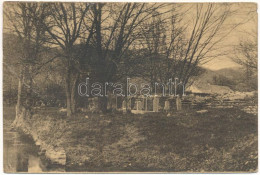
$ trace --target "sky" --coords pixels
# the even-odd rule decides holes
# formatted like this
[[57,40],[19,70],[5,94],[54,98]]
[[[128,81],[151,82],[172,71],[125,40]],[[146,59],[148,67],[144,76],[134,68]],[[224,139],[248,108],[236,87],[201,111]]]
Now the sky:
[[[257,40],[257,4],[255,3],[234,3],[231,9],[235,11],[235,14],[226,22],[229,23],[237,23],[241,24],[237,26],[226,38],[224,42],[222,43],[226,45],[227,50],[230,50],[230,54],[232,54],[232,49],[241,41],[245,40],[250,39],[250,40],[255,39]],[[233,55],[225,55],[227,56],[218,57],[213,59],[207,63],[200,66],[213,70],[217,70],[225,68],[237,68],[242,67],[235,62],[229,57]]]
[[234,68],[234,69],[242,67],[240,65],[236,63],[232,60],[229,58],[217,58],[203,65],[202,66],[202,67],[212,70],[218,70],[228,68]]
[[[239,24],[230,34],[226,36],[224,40],[224,41],[220,43],[223,44],[225,51],[227,51],[231,54],[232,54],[232,50],[235,46],[239,44],[240,41],[247,39],[251,37],[251,39],[257,39],[257,4],[255,3],[229,3],[231,6],[231,10],[235,12],[234,13],[230,18],[228,18],[225,24],[227,26],[234,26],[234,24]],[[225,55],[223,56],[215,57],[215,58],[208,62],[200,66],[213,70],[217,70],[225,68],[236,68],[241,67],[229,57],[233,55]],[[255,31],[254,35],[249,37],[248,33],[252,34],[252,31]],[[187,4],[182,4],[185,6],[190,6],[190,3],[185,3]],[[188,16],[188,18],[192,18],[192,14],[191,16]],[[8,26],[7,24],[4,26]]]

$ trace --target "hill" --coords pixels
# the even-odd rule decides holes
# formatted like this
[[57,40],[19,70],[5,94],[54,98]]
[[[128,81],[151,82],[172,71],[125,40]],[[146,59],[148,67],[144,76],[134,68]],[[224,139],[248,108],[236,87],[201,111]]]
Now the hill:
[[203,68],[202,69],[201,74],[198,76],[193,78],[193,81],[191,86],[186,89],[187,91],[191,91],[195,93],[206,93],[213,94],[211,93],[221,94],[228,93],[232,91],[244,91],[243,86],[244,88],[244,83],[242,86],[241,83],[243,83],[243,77],[245,77],[245,74],[242,69],[236,68],[226,68],[214,71],[209,69]]

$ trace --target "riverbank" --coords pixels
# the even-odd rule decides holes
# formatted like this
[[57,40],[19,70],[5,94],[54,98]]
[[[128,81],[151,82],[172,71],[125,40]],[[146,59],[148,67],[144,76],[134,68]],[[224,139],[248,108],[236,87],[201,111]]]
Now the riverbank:
[[64,172],[66,167],[58,164],[54,164],[49,160],[47,160],[43,152],[41,152],[39,146],[36,145],[33,139],[30,135],[24,133],[19,130],[12,128],[12,124],[14,120],[15,115],[15,111],[11,108],[6,108],[5,106],[4,111],[3,134],[3,155],[4,159],[3,166],[5,173],[33,173],[54,172],[52,173],[59,172]]
[[162,172],[169,171],[191,171],[195,172],[230,171],[248,171],[255,172],[257,168],[257,116],[252,114],[248,114],[238,109],[211,109],[206,113],[196,113],[192,110],[184,112],[179,112],[167,117],[166,114],[148,114],[142,115],[124,114],[109,114],[105,116],[96,114],[81,113],[73,118],[67,118],[65,113],[60,113],[57,108],[47,108],[43,109],[38,109],[30,119],[26,119],[21,127],[33,137],[37,144],[41,145],[42,150],[46,150],[46,157],[61,155],[53,152],[63,152],[65,157],[66,171],[97,171],[101,172],[106,171],[158,171]]

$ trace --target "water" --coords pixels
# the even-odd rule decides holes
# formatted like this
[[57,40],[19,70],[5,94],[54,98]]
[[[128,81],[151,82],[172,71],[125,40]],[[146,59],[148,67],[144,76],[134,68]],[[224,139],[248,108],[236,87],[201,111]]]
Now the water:
[[29,137],[16,131],[13,131],[10,126],[11,122],[12,121],[6,121],[5,119],[4,124],[4,172],[8,173],[23,172],[35,173],[46,172],[64,172],[65,168],[61,166],[52,164],[48,161],[47,161],[43,155],[39,153],[39,148],[34,144],[33,140]]

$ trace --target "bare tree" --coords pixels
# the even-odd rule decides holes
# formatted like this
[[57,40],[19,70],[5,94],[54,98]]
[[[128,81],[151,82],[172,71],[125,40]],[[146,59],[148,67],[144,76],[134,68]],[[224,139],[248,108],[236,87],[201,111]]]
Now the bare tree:
[[[193,4],[188,8],[172,8],[171,15],[165,16],[162,18],[158,16],[143,26],[142,38],[139,42],[144,51],[144,58],[148,58],[147,62],[148,68],[146,69],[149,74],[144,77],[149,77],[151,84],[158,80],[162,82],[166,82],[170,79],[178,78],[178,82],[180,82],[185,86],[191,83],[189,81],[192,76],[196,76],[199,72],[198,65],[206,62],[218,56],[226,54],[220,50],[223,48],[221,44],[225,38],[237,25],[226,26],[225,21],[234,13],[230,10],[230,6],[226,4]],[[178,9],[182,9],[182,11],[176,10]]]
[[[49,11],[48,22],[42,22],[46,30],[49,34],[52,39],[51,43],[59,47],[62,51],[62,56],[65,69],[66,94],[67,100],[66,99],[67,111],[67,116],[72,116],[76,111],[76,85],[80,74],[79,67],[79,61],[76,55],[75,45],[79,44],[79,40],[84,36],[86,38],[90,38],[93,31],[90,32],[86,27],[92,24],[86,24],[85,19],[90,8],[92,4],[86,3],[49,3],[47,4]],[[89,39],[86,40],[89,41]]]
[[[22,107],[26,107],[27,109],[31,109],[32,103],[33,79],[34,77],[44,65],[48,63],[51,60],[44,59],[42,53],[46,51],[47,47],[44,47],[47,39],[45,33],[45,31],[41,24],[39,20],[45,21],[45,7],[40,4],[36,3],[5,3],[4,8],[4,19],[6,23],[10,23],[10,28],[7,29],[19,39],[16,44],[17,48],[16,53],[17,58],[15,58],[14,66],[19,65],[19,75],[17,75],[15,69],[10,66],[12,65],[6,65],[12,75],[17,76],[18,80],[18,94],[16,110],[16,117],[18,117],[21,111]],[[7,58],[9,53],[4,52],[5,58],[5,62],[12,58]]]
[[225,25],[225,21],[230,17],[232,13],[229,5],[225,4],[215,4],[211,3],[209,4],[196,4],[193,11],[194,19],[189,25],[191,26],[188,39],[187,40],[183,57],[181,59],[183,60],[181,64],[181,70],[178,77],[181,82],[186,85],[191,76],[194,72],[199,63],[202,64],[213,58],[223,54],[222,52],[219,52],[222,47],[220,45],[224,38],[237,26],[232,26],[227,29]]
[[258,56],[257,51],[257,32],[249,32],[248,35],[247,39],[241,40],[238,45],[234,47],[234,56],[231,57],[235,62],[243,66],[247,69],[252,69],[250,70],[256,71],[257,69],[257,60]]
[[[160,4],[152,3],[154,4],[139,3],[105,4],[98,3],[93,6],[93,12],[95,32],[94,39],[95,46],[97,53],[98,58],[96,63],[96,67],[95,71],[96,77],[98,77],[100,82],[108,82],[115,79],[118,70],[118,66],[122,61],[124,59],[124,55],[129,51],[134,41],[140,37],[142,31],[140,26],[147,20],[151,19],[154,11],[166,6],[165,4]],[[107,107],[107,101],[106,97],[100,97],[100,106],[103,112],[105,112]]]
[[[159,16],[153,17],[152,21],[148,22],[142,27],[143,29],[142,38],[138,41],[143,49],[143,59],[145,59],[146,64],[144,65],[145,69],[148,74],[144,75],[144,77],[148,78],[153,88],[154,83],[159,80],[162,82],[167,82],[171,78],[175,78],[178,71],[179,64],[178,66],[177,62],[181,56],[183,52],[184,46],[184,28],[176,25],[182,20],[178,18],[182,13],[176,11],[176,5],[173,5],[171,9],[172,9],[171,14],[164,17]],[[159,13],[158,11],[153,13]]]
[[257,79],[258,59],[258,55],[257,51],[258,47],[257,40],[257,33],[255,32],[249,32],[247,38],[240,41],[238,45],[234,46],[233,51],[231,56],[230,56],[233,61],[242,66],[242,68],[244,71],[244,75],[245,75],[244,79],[241,77],[242,78],[245,83],[246,81],[247,86],[246,86],[248,90],[257,89]]

